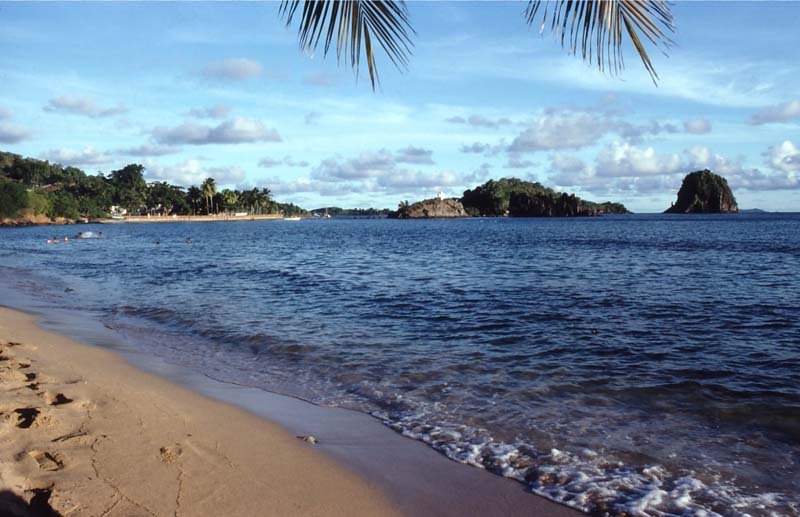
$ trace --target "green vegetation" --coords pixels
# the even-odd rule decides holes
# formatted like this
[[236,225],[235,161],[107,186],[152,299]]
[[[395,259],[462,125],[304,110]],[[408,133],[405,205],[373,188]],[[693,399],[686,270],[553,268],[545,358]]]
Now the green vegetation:
[[337,207],[324,207],[309,211],[312,215],[319,216],[329,215],[332,217],[386,217],[391,211],[388,209],[378,209],[370,207],[371,208],[362,209],[358,208],[348,209]]
[[526,217],[533,216],[560,216],[597,215],[607,213],[627,213],[626,207],[619,203],[596,203],[583,200],[573,195],[562,194],[537,182],[531,182],[513,178],[504,178],[497,180],[490,180],[474,189],[465,191],[461,200],[466,212],[473,216],[501,216],[505,215]]
[[118,170],[111,171],[107,176],[102,174],[88,175],[80,169],[29,158],[6,152],[0,152],[0,217],[14,219],[26,214],[71,220],[104,218],[115,212],[136,215],[203,215],[236,212],[259,214],[282,213],[286,215],[301,215],[307,212],[296,205],[274,202],[268,188],[255,188],[242,191],[225,189],[218,193],[214,178],[207,178],[200,187],[192,186],[187,189],[164,182],[146,182],[144,178],[145,167],[138,164],[130,164]]

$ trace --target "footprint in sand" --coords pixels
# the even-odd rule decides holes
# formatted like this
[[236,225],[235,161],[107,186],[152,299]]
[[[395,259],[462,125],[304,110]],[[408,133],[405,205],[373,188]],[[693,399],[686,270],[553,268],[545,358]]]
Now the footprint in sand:
[[47,404],[54,406],[64,405],[73,402],[73,400],[67,397],[62,393],[58,393],[47,392],[40,394]]
[[46,471],[57,471],[63,468],[63,462],[57,453],[52,454],[45,451],[34,450],[27,453],[33,460],[35,460],[39,468]]
[[29,429],[36,420],[41,411],[35,408],[19,408],[14,410],[17,415],[17,420],[16,427],[23,429]]

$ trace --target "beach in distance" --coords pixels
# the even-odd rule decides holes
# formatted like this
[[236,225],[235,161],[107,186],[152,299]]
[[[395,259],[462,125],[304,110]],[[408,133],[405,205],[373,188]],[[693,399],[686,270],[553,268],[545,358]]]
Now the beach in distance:
[[[580,219],[337,220],[307,219],[290,225],[272,222],[103,225],[81,227],[103,231],[103,237],[47,246],[52,227],[4,229],[1,250],[5,303],[43,315],[47,327],[120,352],[134,362],[150,356],[166,366],[148,368],[179,383],[187,380],[168,366],[193,372],[224,385],[287,395],[328,407],[346,408],[364,415],[391,435],[413,439],[455,462],[437,478],[457,480],[461,469],[507,482],[491,490],[527,497],[534,509],[542,497],[583,511],[718,512],[734,507],[753,514],[792,514],[797,504],[796,408],[798,392],[795,307],[800,303],[795,271],[800,249],[800,220],[796,214],[734,214],[697,216],[627,215]],[[391,461],[394,445],[373,449],[319,447],[349,426],[297,424],[308,417],[288,418],[273,402],[249,402],[248,410],[321,442],[315,446],[292,437],[292,448],[314,448],[355,472],[401,511],[413,502],[413,491],[391,492],[396,480],[415,476],[402,468],[391,483],[375,473],[372,457]],[[109,335],[99,338],[86,331],[89,319]]]

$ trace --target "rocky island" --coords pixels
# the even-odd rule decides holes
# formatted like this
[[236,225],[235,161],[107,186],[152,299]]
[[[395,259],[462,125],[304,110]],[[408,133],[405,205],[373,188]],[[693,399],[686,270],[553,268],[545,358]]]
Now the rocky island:
[[738,206],[734,196],[725,178],[713,173],[707,169],[690,173],[685,177],[678,193],[676,202],[663,213],[675,214],[696,213],[738,213]]
[[407,202],[401,203],[397,211],[390,214],[389,217],[402,218],[458,217],[472,216],[493,217],[558,217],[595,216],[609,214],[625,214],[629,212],[623,204],[610,202],[598,203],[583,200],[573,194],[560,193],[537,182],[526,181],[515,178],[504,178],[497,180],[491,180],[470,190],[466,190],[460,200],[453,198],[445,199],[440,193],[440,198],[430,199],[411,204]]
[[414,218],[448,218],[467,217],[468,215],[459,199],[438,197],[439,198],[428,199],[411,204],[404,202],[399,205],[398,210],[389,214],[389,218],[407,219]]

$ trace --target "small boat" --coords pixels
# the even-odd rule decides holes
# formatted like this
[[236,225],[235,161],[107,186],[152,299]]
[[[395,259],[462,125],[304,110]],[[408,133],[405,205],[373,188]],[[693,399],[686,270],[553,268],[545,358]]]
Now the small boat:
[[290,217],[284,217],[283,220],[288,221],[300,221],[301,219],[301,217],[297,216],[294,216]]

